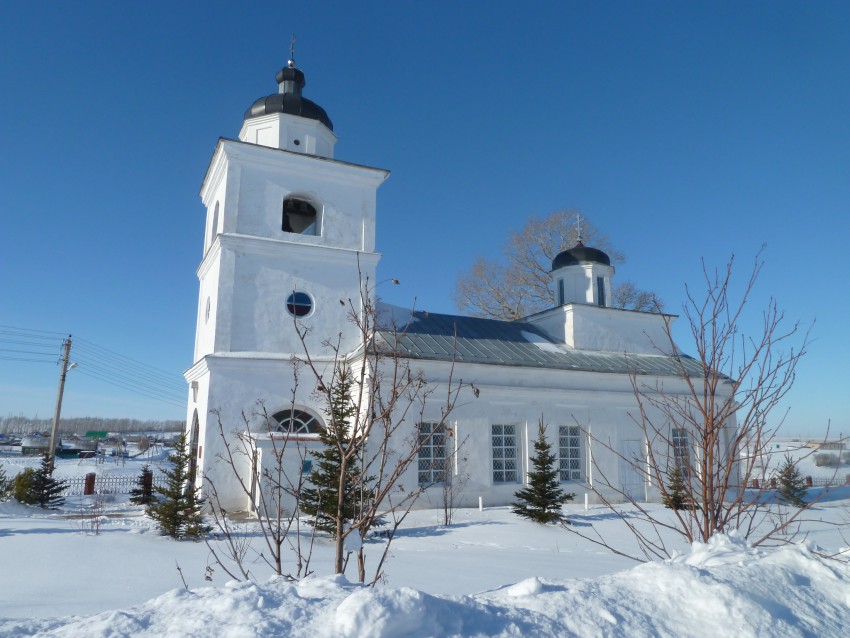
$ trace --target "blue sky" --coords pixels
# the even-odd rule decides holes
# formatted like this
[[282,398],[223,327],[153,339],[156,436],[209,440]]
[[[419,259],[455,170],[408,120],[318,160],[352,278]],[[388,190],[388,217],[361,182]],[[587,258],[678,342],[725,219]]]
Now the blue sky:
[[[797,384],[786,400],[788,432],[850,431],[847,244],[850,220],[850,6],[845,3],[505,2],[90,3],[0,3],[0,172],[0,325],[45,331],[57,356],[62,333],[86,340],[90,359],[121,370],[130,379],[146,375],[177,402],[157,402],[85,374],[85,362],[68,376],[63,415],[183,419],[181,372],[191,365],[204,218],[198,191],[218,136],[236,138],[245,109],[258,97],[275,92],[274,73],[287,62],[290,34],[297,33],[296,60],[308,78],[305,94],[326,108],[339,135],[336,158],[392,170],[377,200],[380,277],[398,277],[403,285],[384,292],[390,302],[451,313],[455,278],[479,255],[496,255],[509,230],[520,228],[529,215],[578,207],[627,255],[616,275],[658,292],[671,313],[680,310],[686,283],[699,290],[702,258],[713,268],[735,253],[741,280],[762,244],[765,264],[744,330],[755,329],[767,299],[773,295],[790,320],[814,323],[809,353],[799,366]],[[58,377],[56,364],[0,359],[0,414],[52,415]]]

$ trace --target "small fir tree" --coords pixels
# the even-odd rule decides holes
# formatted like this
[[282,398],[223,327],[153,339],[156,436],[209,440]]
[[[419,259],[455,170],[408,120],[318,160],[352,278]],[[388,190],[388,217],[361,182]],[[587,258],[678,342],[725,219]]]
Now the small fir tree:
[[777,476],[778,486],[778,498],[783,502],[788,503],[796,507],[802,507],[806,504],[803,498],[806,493],[806,489],[805,481],[792,458],[787,454]]
[[45,453],[39,469],[27,468],[15,477],[13,491],[14,498],[21,503],[38,506],[47,509],[56,509],[65,502],[62,493],[66,487],[66,482],[53,478],[51,474],[49,456]]
[[180,436],[174,449],[168,458],[172,465],[171,469],[163,469],[165,485],[153,488],[157,496],[148,506],[146,512],[157,524],[162,533],[176,539],[199,539],[209,530],[204,526],[200,510],[202,502],[195,484],[195,472],[190,470],[190,453],[184,431]]
[[566,522],[561,510],[563,504],[573,499],[575,495],[571,493],[566,493],[561,489],[558,474],[558,470],[555,465],[556,459],[545,436],[546,427],[541,416],[538,429],[538,436],[534,444],[535,455],[530,459],[534,468],[528,472],[528,486],[516,492],[515,496],[521,501],[512,505],[512,511],[516,514],[542,524],[558,522]]
[[662,497],[662,502],[667,508],[675,510],[692,510],[695,506],[693,499],[691,497],[689,486],[685,476],[685,472],[678,462],[668,474],[668,478],[665,488],[665,493]]
[[20,503],[30,505],[35,504],[32,488],[33,478],[35,471],[33,468],[26,468],[13,479],[11,492],[14,499]]
[[136,486],[130,492],[130,502],[135,505],[149,505],[154,501],[153,490],[153,473],[147,463],[143,468],[137,480]]
[[[351,423],[356,414],[356,408],[351,399],[352,379],[348,369],[342,369],[337,381],[331,389],[330,406],[326,412],[329,418],[327,427],[318,434],[323,447],[319,450],[311,453],[316,467],[311,472],[307,480],[315,487],[302,488],[299,498],[299,509],[313,519],[308,522],[317,529],[335,537],[337,526],[336,520],[339,498],[339,481],[342,465],[341,450],[345,450],[351,443]],[[363,499],[368,497],[368,480],[361,478],[360,455],[352,455],[346,468],[343,495],[343,522],[353,521],[362,509]]]
[[6,500],[10,496],[12,489],[13,485],[13,481],[9,480],[2,465],[0,465],[0,501]]

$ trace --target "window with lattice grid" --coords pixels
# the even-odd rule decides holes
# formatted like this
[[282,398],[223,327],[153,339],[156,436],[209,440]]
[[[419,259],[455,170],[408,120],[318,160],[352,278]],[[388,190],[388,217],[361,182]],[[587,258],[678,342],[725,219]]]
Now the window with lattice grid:
[[516,425],[491,425],[493,483],[509,483],[518,482],[516,429]]
[[446,462],[446,439],[445,430],[442,424],[422,422],[418,426],[419,446],[418,461],[418,483],[422,486],[445,482]]
[[683,478],[690,478],[690,466],[691,466],[689,449],[688,434],[687,430],[683,428],[673,428],[671,432],[671,441],[675,465],[681,468]]
[[559,475],[561,481],[579,481],[583,479],[582,475],[581,460],[581,447],[580,426],[559,426]]
[[276,431],[292,434],[319,434],[323,427],[318,418],[302,410],[294,409],[296,410],[284,410],[274,414],[271,419],[277,423]]

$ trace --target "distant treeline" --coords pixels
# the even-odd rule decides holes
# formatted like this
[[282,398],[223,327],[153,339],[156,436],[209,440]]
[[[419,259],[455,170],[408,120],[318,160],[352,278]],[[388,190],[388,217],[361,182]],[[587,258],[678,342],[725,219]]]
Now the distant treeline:
[[[88,431],[102,431],[126,433],[147,431],[160,432],[169,432],[182,431],[185,422],[176,420],[158,421],[144,421],[136,419],[121,419],[94,417],[83,417],[81,418],[60,418],[58,432],[69,434],[75,433],[82,434]],[[0,417],[0,434],[31,434],[39,432],[49,432],[52,427],[52,418],[39,419],[22,416]]]

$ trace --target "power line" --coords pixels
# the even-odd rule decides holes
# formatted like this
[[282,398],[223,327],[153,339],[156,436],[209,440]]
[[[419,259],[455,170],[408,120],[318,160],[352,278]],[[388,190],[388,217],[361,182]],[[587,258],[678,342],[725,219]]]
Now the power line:
[[[74,351],[71,358],[78,364],[77,372],[86,376],[144,397],[185,408],[185,382],[180,374],[165,371],[81,338],[77,337],[74,341]],[[56,363],[67,334],[63,333],[0,325],[0,343],[44,350],[27,350],[10,347],[1,349],[0,360],[43,363]],[[44,358],[9,356],[9,354],[39,356]]]
[[166,371],[136,360],[98,345],[85,339],[77,338],[77,343],[81,342],[108,353],[131,362],[135,364],[167,376],[175,374],[172,372]]
[[0,356],[0,360],[19,361],[26,362],[50,363],[54,364],[56,363],[54,359],[42,359],[20,358],[16,357]]
[[0,352],[15,352],[18,354],[41,354],[45,355],[50,354],[47,352],[35,352],[31,350],[14,350],[11,348],[0,348]]
[[94,376],[103,380],[111,379],[115,385],[120,385],[129,389],[135,389],[159,396],[175,399],[179,396],[182,401],[183,393],[177,391],[175,386],[154,385],[140,380],[132,376],[129,372],[125,373],[120,373],[95,365],[87,364],[85,359],[74,358],[82,362],[77,369],[83,371],[90,373],[90,376]]
[[185,407],[186,403],[175,398],[171,397],[160,396],[143,391],[138,388],[131,385],[119,383],[112,379],[95,374],[78,367],[74,371],[86,376],[96,379],[100,381],[132,392],[142,396],[180,407]]
[[126,357],[109,355],[92,348],[84,343],[76,352],[75,359],[88,361],[93,365],[107,368],[117,373],[122,373],[130,370],[136,375],[144,378],[151,383],[170,387],[176,384],[183,385],[183,380],[175,374],[169,374],[162,372],[152,372],[153,368],[149,369],[141,368]]
[[57,335],[60,339],[64,339],[66,333],[62,332],[48,331],[16,327],[14,326],[0,325],[0,332],[4,333],[8,331],[21,332],[19,333],[31,334],[34,336],[38,334],[49,335]]

